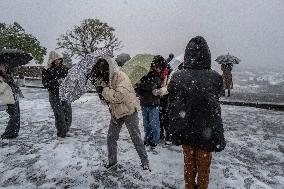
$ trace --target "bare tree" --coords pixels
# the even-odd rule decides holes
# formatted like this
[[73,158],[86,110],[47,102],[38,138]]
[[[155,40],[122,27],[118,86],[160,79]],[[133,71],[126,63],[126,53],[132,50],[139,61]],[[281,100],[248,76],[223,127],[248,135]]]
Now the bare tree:
[[106,23],[101,22],[99,19],[86,19],[81,22],[81,25],[77,26],[77,25],[70,31],[68,31],[57,39],[57,49],[64,49],[66,54],[67,54],[71,57],[80,58],[84,57],[88,54],[96,51],[97,49],[106,48],[114,50],[117,50],[121,48],[121,43],[118,39],[114,34],[115,29],[111,27]]

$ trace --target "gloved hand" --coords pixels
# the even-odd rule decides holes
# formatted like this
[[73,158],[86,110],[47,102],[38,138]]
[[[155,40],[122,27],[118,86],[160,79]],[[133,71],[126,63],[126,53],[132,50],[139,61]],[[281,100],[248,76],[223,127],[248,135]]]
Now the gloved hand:
[[58,83],[61,84],[63,82],[64,78],[59,78],[61,79],[57,79]]
[[160,96],[161,95],[161,91],[158,89],[154,89],[153,91],[152,89],[152,94],[155,96]]
[[97,81],[96,84],[96,86],[100,86],[104,88],[108,86],[107,85],[104,81]]

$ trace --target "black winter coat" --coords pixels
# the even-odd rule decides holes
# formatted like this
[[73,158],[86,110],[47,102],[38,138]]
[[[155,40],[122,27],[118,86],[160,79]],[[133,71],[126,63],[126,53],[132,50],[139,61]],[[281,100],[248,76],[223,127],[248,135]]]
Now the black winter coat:
[[135,90],[139,97],[141,106],[159,106],[160,104],[160,96],[155,96],[152,94],[152,90],[161,88],[162,83],[161,79],[157,73],[153,71],[150,71],[149,73],[140,80],[140,82],[135,89]]
[[[221,96],[223,88],[223,83],[222,76],[218,73],[210,69],[211,64],[209,56],[210,56],[209,48],[207,53],[196,53],[199,57],[188,58],[191,60],[199,60],[197,59],[206,57],[205,61],[193,62],[187,62],[184,70],[181,70],[174,73],[168,86],[168,88],[170,99],[170,116],[169,114],[170,121],[169,130],[171,138],[174,144],[178,145],[187,144],[194,148],[201,148],[209,152],[216,151],[221,151],[225,148],[226,142],[225,144],[223,125],[221,115],[221,109],[219,101],[219,97]],[[199,46],[198,50],[206,51]],[[194,52],[194,50],[191,46],[190,52]],[[185,56],[187,56],[187,52],[186,50]]]
[[66,77],[68,73],[68,69],[65,67],[51,67],[47,69],[43,69],[42,74],[42,83],[45,88],[48,89],[49,92],[51,92],[56,95],[59,95],[59,85],[60,85],[58,81],[60,79],[62,79]]

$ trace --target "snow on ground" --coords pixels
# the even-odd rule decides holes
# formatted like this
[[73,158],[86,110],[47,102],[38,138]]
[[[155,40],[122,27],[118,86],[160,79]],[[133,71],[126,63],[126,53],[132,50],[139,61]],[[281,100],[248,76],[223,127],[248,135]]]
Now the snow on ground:
[[[0,142],[0,188],[18,189],[49,188],[157,188],[184,188],[183,173],[183,156],[181,147],[159,145],[156,151],[147,150],[149,157],[152,173],[141,169],[139,160],[126,128],[123,127],[118,144],[118,155],[120,167],[117,171],[107,171],[102,165],[107,162],[106,139],[109,119],[109,114],[106,108],[100,103],[96,94],[87,94],[73,104],[73,122],[70,132],[71,136],[63,140],[57,139],[55,130],[53,113],[49,104],[47,91],[41,89],[22,89],[26,98],[21,101],[21,129],[19,138],[10,141],[4,140]],[[284,159],[283,152],[284,133],[283,129],[284,117],[284,112],[271,111],[259,109],[243,107],[223,106],[222,109],[224,122],[225,134],[228,143],[226,148],[223,152],[214,154],[211,171],[209,188],[215,189],[226,188],[266,188],[284,188]],[[0,111],[0,133],[4,131],[8,117],[6,113]],[[143,136],[142,120],[140,121],[140,128]]]

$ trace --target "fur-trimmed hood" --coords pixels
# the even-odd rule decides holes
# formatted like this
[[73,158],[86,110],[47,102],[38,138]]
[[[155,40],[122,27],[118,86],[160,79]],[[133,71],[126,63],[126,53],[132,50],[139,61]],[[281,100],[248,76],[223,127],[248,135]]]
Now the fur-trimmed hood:
[[49,68],[51,67],[53,62],[58,59],[62,59],[63,61],[63,57],[58,53],[54,51],[52,51],[49,53],[49,57],[48,62],[46,67]]

